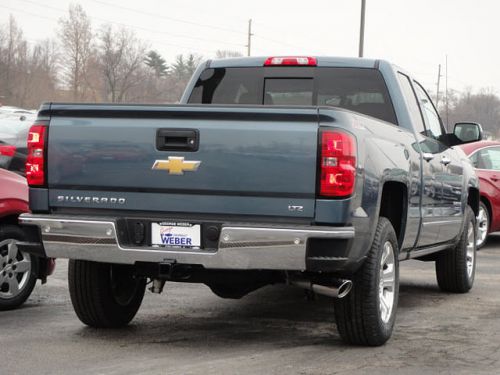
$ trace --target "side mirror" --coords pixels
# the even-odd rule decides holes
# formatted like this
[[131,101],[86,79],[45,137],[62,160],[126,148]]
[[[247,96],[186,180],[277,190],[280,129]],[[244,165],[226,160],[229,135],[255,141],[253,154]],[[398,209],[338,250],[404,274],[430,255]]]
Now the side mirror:
[[471,122],[460,122],[455,124],[453,133],[458,140],[462,143],[467,143],[479,141],[483,139],[483,131],[481,125],[477,123]]

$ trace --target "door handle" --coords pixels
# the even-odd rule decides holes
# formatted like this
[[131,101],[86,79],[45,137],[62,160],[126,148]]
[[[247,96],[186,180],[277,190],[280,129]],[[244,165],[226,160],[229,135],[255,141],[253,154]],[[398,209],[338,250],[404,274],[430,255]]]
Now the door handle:
[[435,156],[431,153],[423,153],[422,156],[425,161],[430,162],[434,157]]
[[446,156],[443,155],[442,159],[441,160],[441,164],[445,165],[446,166],[451,163],[451,159],[450,159]]
[[199,142],[199,131],[194,129],[158,129],[156,135],[156,146],[157,150],[162,151],[184,151],[193,152],[198,150]]
[[491,180],[495,182],[499,181],[500,178],[498,176],[494,175],[492,177],[491,175]]

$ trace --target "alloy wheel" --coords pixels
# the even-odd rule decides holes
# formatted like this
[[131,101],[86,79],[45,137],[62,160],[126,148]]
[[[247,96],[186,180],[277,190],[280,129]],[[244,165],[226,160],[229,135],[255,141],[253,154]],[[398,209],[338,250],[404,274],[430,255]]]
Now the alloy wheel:
[[32,267],[31,263],[30,256],[18,250],[16,240],[12,239],[7,239],[0,242],[0,298],[7,299],[14,298],[20,294],[28,284]]
[[488,233],[489,225],[489,221],[488,214],[483,206],[481,205],[479,209],[479,213],[477,219],[478,232],[477,233],[477,240],[476,245],[479,247],[483,245],[486,240]]
[[476,247],[474,235],[474,230],[473,225],[469,224],[467,230],[467,237],[466,258],[467,274],[469,279],[473,276],[475,261],[475,251]]
[[395,259],[394,250],[391,241],[386,241],[383,246],[383,251],[380,264],[379,293],[379,308],[381,320],[385,323],[388,323],[392,315],[394,304],[396,279],[395,278]]

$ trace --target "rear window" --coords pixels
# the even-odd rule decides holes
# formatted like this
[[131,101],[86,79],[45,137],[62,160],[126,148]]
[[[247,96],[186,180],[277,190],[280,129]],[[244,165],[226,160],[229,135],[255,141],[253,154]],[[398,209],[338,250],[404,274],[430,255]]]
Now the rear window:
[[314,105],[339,107],[362,113],[397,125],[394,109],[383,78],[379,71],[375,69],[357,68],[334,68],[320,67],[313,69],[300,68],[296,69],[285,67],[253,68],[211,68],[204,70],[196,83],[188,103],[200,104],[300,105],[309,106]]

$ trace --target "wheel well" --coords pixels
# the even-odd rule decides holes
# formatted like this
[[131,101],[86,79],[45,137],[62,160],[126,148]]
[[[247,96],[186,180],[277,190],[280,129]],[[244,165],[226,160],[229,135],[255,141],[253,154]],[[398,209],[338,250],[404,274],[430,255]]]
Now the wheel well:
[[382,194],[380,212],[380,216],[386,217],[391,223],[396,233],[398,239],[398,243],[401,247],[403,241],[406,224],[407,210],[407,188],[405,184],[398,182],[391,182],[393,181],[384,183]]
[[12,215],[11,215],[3,217],[0,218],[0,225],[19,225],[18,219],[19,215],[18,214],[14,214]]
[[480,197],[479,190],[475,188],[469,188],[468,195],[468,204],[472,209],[476,217],[478,217],[477,216],[479,212],[479,207]]

